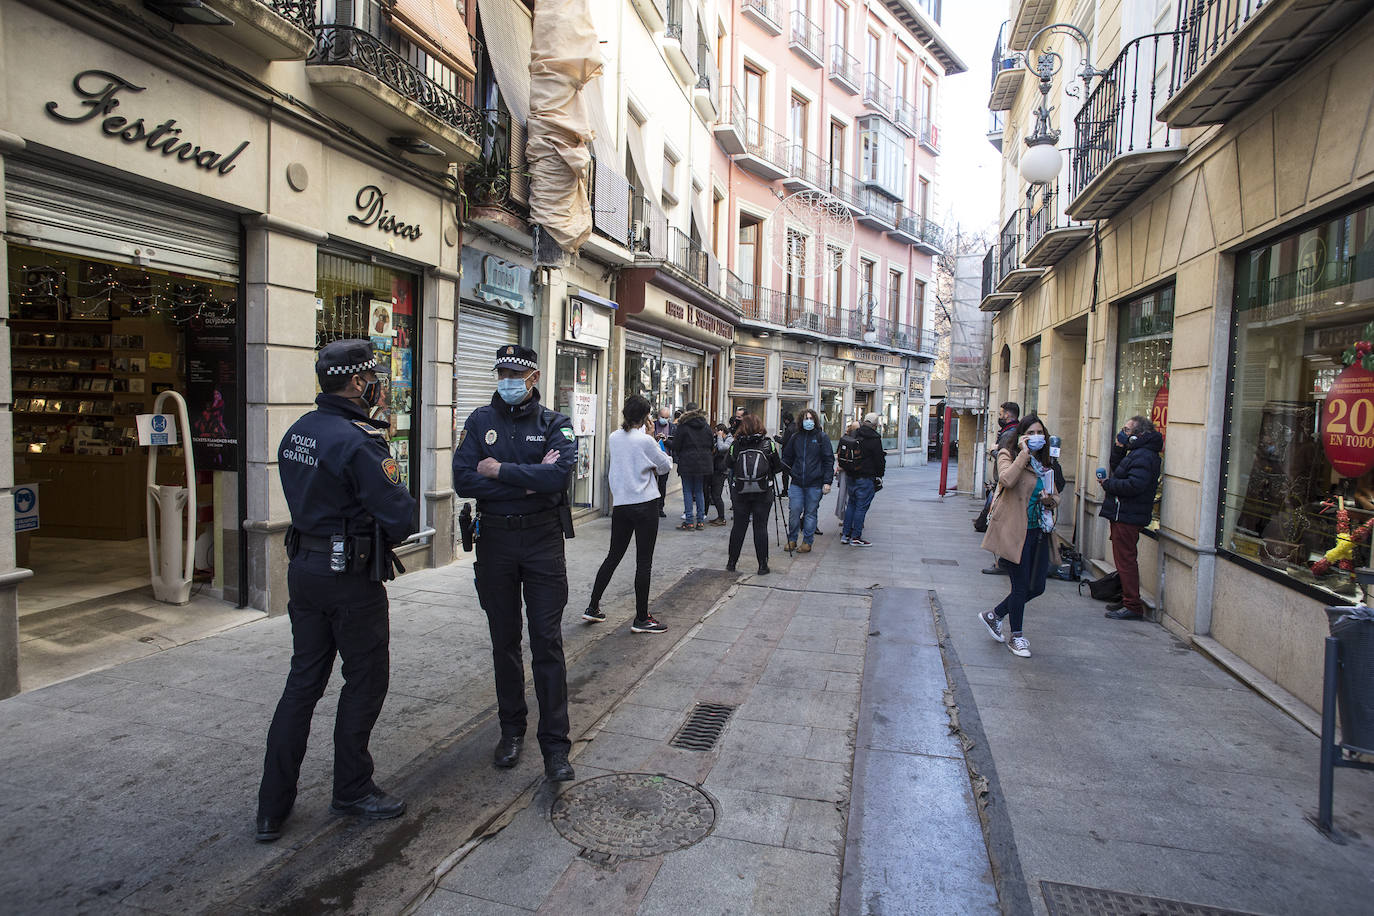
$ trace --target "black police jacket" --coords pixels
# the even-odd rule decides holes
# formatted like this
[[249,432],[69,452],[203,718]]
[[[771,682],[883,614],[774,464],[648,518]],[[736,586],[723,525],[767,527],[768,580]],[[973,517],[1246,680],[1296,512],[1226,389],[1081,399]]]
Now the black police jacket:
[[303,534],[324,537],[344,532],[345,522],[349,535],[371,535],[374,518],[391,544],[398,544],[417,531],[417,503],[402,480],[400,469],[387,446],[386,424],[370,419],[365,410],[349,400],[331,393],[316,396],[316,409],[304,415],[289,428],[279,447],[279,473],[294,527]]
[[[537,387],[524,402],[515,406],[508,405],[498,394],[494,394],[491,403],[474,411],[467,419],[460,433],[452,464],[454,488],[459,496],[475,498],[481,511],[504,515],[526,514],[552,508],[560,504],[577,459],[577,444],[569,417],[541,405]],[[502,463],[496,479],[484,477],[477,470],[478,463],[489,456]],[[560,453],[555,463],[543,464],[542,459],[550,449]]]

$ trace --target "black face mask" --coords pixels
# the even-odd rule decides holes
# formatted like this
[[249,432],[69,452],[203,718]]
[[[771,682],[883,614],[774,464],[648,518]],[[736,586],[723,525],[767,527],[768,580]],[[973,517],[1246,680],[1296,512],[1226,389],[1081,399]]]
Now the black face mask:
[[363,401],[371,408],[377,407],[380,399],[380,381],[375,378],[365,383],[364,388],[360,396]]

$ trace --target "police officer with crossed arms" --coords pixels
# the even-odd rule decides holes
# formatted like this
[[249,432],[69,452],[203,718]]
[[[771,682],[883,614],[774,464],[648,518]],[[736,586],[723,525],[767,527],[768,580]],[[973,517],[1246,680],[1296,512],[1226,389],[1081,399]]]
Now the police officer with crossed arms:
[[497,389],[490,404],[476,409],[465,422],[453,460],[453,481],[457,494],[477,500],[475,579],[477,595],[489,621],[501,736],[493,754],[495,767],[514,768],[521,754],[527,719],[522,652],[521,592],[523,587],[531,648],[534,686],[539,708],[538,739],[549,781],[568,781],[575,777],[567,756],[570,749],[566,675],[561,626],[568,590],[563,538],[572,531],[565,491],[577,459],[577,446],[570,418],[540,405],[536,351],[512,344],[498,349],[496,361]]
[[290,427],[278,450],[280,477],[293,522],[287,533],[289,612],[293,637],[293,653],[286,685],[269,729],[256,823],[256,840],[266,843],[278,839],[296,798],[297,784],[315,706],[325,690],[337,654],[342,656],[343,687],[339,698],[334,735],[333,813],[385,820],[404,813],[405,803],[378,788],[367,743],[387,693],[389,674],[389,605],[384,580],[393,578],[392,565],[399,566],[390,550],[417,530],[417,506],[387,445],[387,423],[369,418],[381,395],[373,349],[367,340],[340,340],[320,349],[315,367],[323,393],[316,396],[316,408]]

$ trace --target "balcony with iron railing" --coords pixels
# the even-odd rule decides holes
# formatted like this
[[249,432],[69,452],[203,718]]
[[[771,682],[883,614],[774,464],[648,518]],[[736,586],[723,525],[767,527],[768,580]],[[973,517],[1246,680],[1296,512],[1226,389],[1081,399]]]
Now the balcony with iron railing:
[[860,61],[841,44],[831,44],[828,76],[831,81],[851,95],[856,95],[860,92],[862,81],[862,73]]
[[521,221],[528,216],[528,178],[525,162],[525,128],[504,109],[485,109],[478,112],[482,127],[479,139],[481,154],[478,160],[468,165],[463,173],[463,187],[469,206],[477,210],[494,207],[504,210]]
[[765,180],[776,180],[789,175],[791,170],[790,151],[792,145],[786,137],[760,123],[755,119],[745,117],[742,122],[743,152],[735,163]]
[[940,142],[939,127],[931,117],[925,117],[920,120],[917,135],[919,144],[929,152],[936,155],[940,154]]
[[943,227],[918,213],[908,210],[904,204],[898,204],[895,230],[891,231],[893,236],[926,254],[937,255],[942,254]]
[[1056,0],[1020,0],[1014,4],[1015,10],[1014,18],[1010,21],[1007,31],[1007,45],[1011,50],[1026,51],[1029,41],[1050,21]]
[[1017,293],[1001,293],[997,291],[999,262],[999,249],[997,245],[993,245],[988,248],[983,259],[980,310],[985,311],[1000,311],[1016,299]]
[[890,117],[892,108],[893,96],[891,87],[875,73],[868,71],[865,75],[862,99],[864,106],[869,109]]
[[208,5],[228,20],[216,30],[230,39],[256,53],[265,60],[304,60],[315,43],[313,34],[318,0],[209,0]]
[[896,228],[898,203],[887,196],[870,189],[865,189],[863,193],[864,211],[857,217],[860,223],[870,227],[884,231],[890,231]]
[[782,13],[780,9],[780,0],[741,0],[740,7],[742,13],[772,35],[781,35],[783,24]]
[[468,78],[425,54],[390,26],[386,8],[374,0],[367,0],[336,9],[335,16],[314,26],[315,44],[307,60],[307,75],[312,85],[342,101],[370,127],[379,126],[408,138],[417,138],[437,148],[450,161],[465,164],[479,157],[478,139],[484,131],[483,117],[462,96],[472,88]]
[[709,122],[714,122],[720,113],[720,89],[719,74],[714,53],[706,42],[698,44],[698,62],[697,69],[698,77],[693,96],[694,105],[702,118]]
[[909,353],[926,358],[934,358],[933,349],[920,327],[874,315],[870,309],[846,309],[790,291],[773,289],[746,282],[731,271],[724,271],[726,300],[740,308],[743,326],[790,335],[855,343]]
[[832,164],[828,168],[828,190],[830,194],[844,204],[856,216],[864,212],[865,208],[865,195],[866,185],[853,175]]
[[918,116],[916,108],[900,96],[895,96],[893,110],[893,120],[897,127],[903,131],[907,136],[916,136],[918,128]]
[[746,151],[744,122],[747,116],[746,106],[737,89],[733,87],[724,87],[721,92],[722,109],[712,129],[713,136],[724,152],[731,155],[737,155]]
[[1050,183],[1031,186],[1027,199],[1024,267],[1047,268],[1054,265],[1093,233],[1091,227],[1071,219],[1064,214],[1058,180]]
[[1002,111],[1011,110],[1026,74],[1020,55],[1008,49],[1005,43],[1006,33],[1009,26],[1009,22],[1004,22],[998,34],[992,57],[992,80],[988,108],[993,111]]
[[1005,129],[1005,115],[999,111],[990,111],[987,137],[991,145],[1001,154],[1003,147],[1003,140]]
[[822,28],[806,16],[802,10],[794,9],[792,13],[789,46],[796,54],[814,68],[820,68],[824,62],[824,43]]
[[651,266],[662,262],[668,257],[668,236],[669,224],[666,214],[656,201],[640,193],[634,193],[631,199],[631,215],[630,246],[636,255],[636,261]]
[[[632,244],[632,218],[635,190],[626,177],[609,161],[594,157],[589,188],[589,201],[592,212],[593,235],[607,240],[619,248],[630,249]],[[633,260],[633,255],[626,252],[614,251],[615,260]]]
[[818,155],[809,151],[802,144],[794,144],[789,151],[789,172],[783,179],[784,187],[791,191],[811,190],[828,192],[829,165]]
[[1025,215],[1023,210],[1017,209],[1002,227],[998,241],[998,279],[996,289],[999,293],[1019,294],[1037,282],[1046,271],[1042,268],[1027,268],[1023,262],[1025,235],[1024,223]]
[[694,13],[686,0],[667,0],[667,13],[663,44],[664,55],[680,80],[689,85],[696,84],[697,45],[700,38]]
[[1075,146],[1067,213],[1077,220],[1106,219],[1120,211],[1184,157],[1187,149],[1180,145],[1177,132],[1156,120],[1159,108],[1168,97],[1177,33],[1146,35],[1129,42],[1099,78],[1075,118]]
[[1311,62],[1323,49],[1374,8],[1367,0],[1179,0],[1177,21],[1181,39],[1177,47],[1174,69],[1174,91],[1167,103],[1160,106],[1159,117],[1174,129],[1226,122],[1281,83],[1289,75]]

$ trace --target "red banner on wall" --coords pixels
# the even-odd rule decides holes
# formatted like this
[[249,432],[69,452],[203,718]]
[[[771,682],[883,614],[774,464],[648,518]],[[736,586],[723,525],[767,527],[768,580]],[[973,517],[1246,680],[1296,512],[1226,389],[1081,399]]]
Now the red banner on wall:
[[1339,476],[1351,478],[1360,477],[1374,467],[1374,372],[1366,370],[1357,364],[1352,364],[1341,372],[1328,392],[1322,411],[1322,442],[1325,453]]
[[1166,435],[1166,431],[1168,416],[1168,409],[1169,391],[1167,378],[1157,391],[1152,404],[1149,418],[1163,439]]

